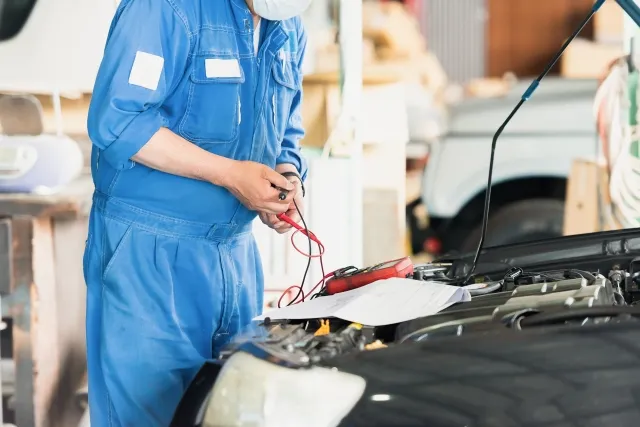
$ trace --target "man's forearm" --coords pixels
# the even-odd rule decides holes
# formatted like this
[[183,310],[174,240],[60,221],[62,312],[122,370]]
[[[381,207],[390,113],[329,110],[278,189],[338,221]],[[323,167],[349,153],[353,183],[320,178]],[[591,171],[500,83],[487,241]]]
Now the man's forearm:
[[216,185],[224,186],[224,178],[234,161],[230,159],[208,152],[177,135],[168,129],[162,127],[143,147],[132,159],[137,162],[154,169],[176,175],[210,182]]

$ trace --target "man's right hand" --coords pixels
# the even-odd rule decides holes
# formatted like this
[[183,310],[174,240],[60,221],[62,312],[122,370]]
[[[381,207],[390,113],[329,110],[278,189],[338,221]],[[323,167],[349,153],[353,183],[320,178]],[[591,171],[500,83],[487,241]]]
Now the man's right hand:
[[[286,212],[294,197],[296,188],[289,180],[274,170],[260,163],[249,161],[234,161],[232,165],[228,168],[221,184],[239,199],[241,203],[251,210],[272,214],[278,214]],[[287,199],[279,201],[280,190],[271,185],[288,191]]]
[[[132,159],[151,168],[177,175],[207,181],[215,185],[222,186],[229,190],[249,209],[270,214],[277,214],[286,212],[296,193],[296,187],[286,178],[274,170],[260,163],[255,162],[234,160],[213,154],[182,138],[166,128],[161,128],[142,148]],[[289,192],[285,200],[279,200],[280,190],[273,188],[272,184]]]

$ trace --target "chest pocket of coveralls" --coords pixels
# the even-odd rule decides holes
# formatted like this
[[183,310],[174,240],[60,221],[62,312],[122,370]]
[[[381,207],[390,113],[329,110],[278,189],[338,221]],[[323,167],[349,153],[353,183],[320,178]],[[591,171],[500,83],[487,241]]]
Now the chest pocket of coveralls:
[[297,68],[294,68],[295,63],[290,61],[287,53],[281,50],[274,59],[272,67],[272,74],[275,82],[274,89],[271,98],[271,103],[273,124],[279,141],[283,140],[290,116],[292,104],[294,98],[300,89],[301,83],[301,77]]
[[241,120],[241,106],[240,102],[241,86],[245,80],[244,74],[239,60],[235,58],[222,58],[209,55],[196,55],[194,59],[189,84],[189,96],[185,114],[180,125],[180,131],[184,137],[195,143],[228,143],[234,141],[238,135],[238,131]]

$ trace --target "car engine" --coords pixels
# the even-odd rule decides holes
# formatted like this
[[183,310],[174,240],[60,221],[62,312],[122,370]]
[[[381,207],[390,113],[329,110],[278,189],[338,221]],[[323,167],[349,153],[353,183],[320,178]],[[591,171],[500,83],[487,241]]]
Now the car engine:
[[[589,343],[614,330],[634,343],[637,336],[636,326],[640,316],[640,237],[637,230],[623,230],[604,234],[598,233],[486,249],[473,275],[469,276],[474,255],[444,257],[431,263],[413,266],[411,278],[429,286],[436,283],[467,288],[471,300],[454,304],[436,314],[386,326],[372,327],[335,318],[275,321],[268,319],[254,324],[229,345],[217,360],[205,364],[186,394],[176,414],[177,426],[202,426],[196,420],[218,383],[218,390],[240,390],[245,384],[253,390],[256,379],[269,380],[262,372],[269,369],[276,376],[318,375],[316,381],[331,373],[348,373],[346,378],[366,378],[372,399],[398,383],[396,373],[402,373],[407,381],[430,381],[440,377],[440,373],[414,368],[412,364],[429,363],[460,351],[468,358],[485,363],[473,353],[479,345],[486,354],[502,355],[501,342],[515,364],[521,357],[517,349],[529,345],[535,354],[544,354],[548,345],[558,349],[554,356],[558,363],[572,354],[574,344],[577,352],[585,352],[584,336],[589,336]],[[369,415],[378,403],[366,399],[355,412],[364,425],[373,425],[372,420],[380,418],[378,425],[384,425],[384,411]],[[406,410],[406,403],[418,399],[409,391],[399,393],[396,389],[397,410]],[[415,420],[431,419],[424,411],[421,400],[413,414]],[[218,404],[224,406],[231,402],[230,398],[218,396]],[[602,356],[608,361],[615,349],[608,348]],[[462,387],[453,376],[450,387]],[[335,386],[331,381],[322,384],[329,389]],[[312,383],[313,392],[324,386]],[[295,384],[309,384],[305,377]],[[270,394],[279,397],[287,389]],[[522,390],[521,398],[530,392]],[[305,396],[300,402],[310,402]]]
[[527,273],[521,269],[513,268],[506,272],[503,281],[483,283],[476,289],[472,301],[451,307],[436,315],[414,320],[398,326],[395,336],[399,342],[410,341],[420,341],[441,336],[453,335],[458,336],[475,331],[499,328],[508,328],[517,330],[538,325],[548,325],[576,321],[599,321],[622,313],[621,306],[629,307],[624,297],[623,283],[628,274],[619,270],[612,271],[608,278],[600,274],[576,270],[550,271],[538,273]]
[[[251,345],[260,347],[271,356],[296,366],[303,366],[326,362],[337,356],[411,342],[424,341],[470,334],[504,331],[515,333],[528,328],[574,324],[581,325],[640,317],[640,310],[635,305],[640,274],[617,268],[612,269],[605,274],[575,269],[566,269],[539,271],[527,271],[521,268],[508,267],[501,278],[493,274],[477,277],[474,283],[466,286],[472,296],[472,301],[455,304],[437,314],[394,325],[373,328],[336,319],[276,322],[263,323],[266,333],[261,339],[250,338]],[[426,287],[432,282],[463,286],[463,280],[452,276],[453,264],[435,263],[415,266],[413,279],[423,281]],[[226,354],[232,354],[242,343],[228,347]]]

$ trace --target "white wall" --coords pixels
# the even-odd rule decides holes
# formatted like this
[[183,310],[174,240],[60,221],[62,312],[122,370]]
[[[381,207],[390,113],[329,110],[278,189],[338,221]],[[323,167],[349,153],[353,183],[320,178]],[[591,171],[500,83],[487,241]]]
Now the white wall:
[[47,94],[59,90],[64,94],[91,93],[110,23],[117,6],[116,0],[38,0],[35,7],[24,28],[16,37],[8,41],[0,42],[0,91],[11,92],[23,92]]
[[[102,54],[110,23],[120,0],[38,0],[33,11],[21,33],[13,39],[0,43],[0,92],[25,92],[37,94],[48,94],[58,90],[67,95],[91,92]],[[315,38],[312,34],[320,32],[329,25],[328,0],[315,0],[303,17],[310,34],[309,42],[312,50]],[[313,56],[308,54],[305,70],[313,70]]]

